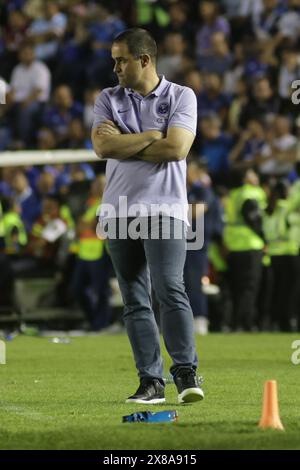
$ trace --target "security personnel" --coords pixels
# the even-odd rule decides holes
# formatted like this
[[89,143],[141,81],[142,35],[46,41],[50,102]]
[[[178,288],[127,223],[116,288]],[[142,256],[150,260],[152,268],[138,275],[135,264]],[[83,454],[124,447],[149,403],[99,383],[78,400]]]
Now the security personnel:
[[186,289],[191,305],[194,317],[194,329],[196,334],[204,335],[208,333],[208,302],[207,295],[203,292],[202,283],[203,278],[208,275],[209,268],[208,264],[208,251],[210,244],[213,240],[221,240],[223,232],[223,222],[221,205],[211,186],[210,178],[207,171],[206,162],[199,160],[191,160],[188,165],[187,171],[188,195],[188,200],[193,209],[191,223],[194,234],[197,229],[197,222],[203,215],[205,220],[204,227],[204,235],[203,246],[198,250],[193,250],[187,251],[184,274]]
[[256,316],[256,305],[262,270],[262,257],[264,245],[264,238],[262,228],[262,215],[266,205],[266,195],[263,189],[259,187],[259,181],[253,170],[234,170],[231,175],[231,189],[225,202],[225,219],[224,242],[229,253],[228,258],[229,278],[233,305],[232,320],[232,329],[240,329],[251,330]]
[[3,251],[4,247],[4,231],[3,216],[2,205],[0,200],[0,252]]
[[291,331],[291,321],[295,313],[295,305],[293,295],[295,291],[295,286],[298,281],[297,260],[299,249],[299,240],[293,239],[292,232],[292,226],[290,222],[291,210],[290,202],[288,199],[288,184],[284,181],[280,181],[275,184],[271,191],[269,203],[264,219],[264,232],[266,236],[267,246],[267,252],[271,259],[272,285],[271,308],[270,308],[273,327],[282,331]]
[[298,174],[299,178],[294,182],[290,188],[288,196],[289,218],[289,222],[291,226],[291,237],[298,243],[300,251],[300,162],[297,162],[296,166],[296,170]]
[[290,189],[288,200],[289,200],[289,221],[291,228],[291,238],[297,242],[299,250],[298,251],[298,255],[295,261],[296,265],[296,279],[299,281],[295,283],[294,288],[292,295],[293,302],[296,307],[297,314],[296,316],[298,325],[296,330],[300,331],[300,161],[298,161],[295,166],[298,178],[292,185]]
[[0,306],[6,306],[12,303],[13,287],[13,275],[9,260],[5,252],[5,228],[3,216],[2,204],[0,200]]
[[19,214],[18,207],[11,201],[8,200],[4,202],[2,224],[3,222],[4,233],[5,253],[10,256],[16,256],[21,255],[27,243],[27,235],[26,231],[25,226]]
[[105,249],[105,241],[98,237],[96,231],[97,220],[96,215],[99,204],[99,200],[92,197],[87,202],[87,207],[77,226],[77,235],[78,239],[77,254],[74,275],[72,283],[74,294],[86,316],[89,322],[90,329],[94,331],[98,331],[108,326],[109,318],[109,307],[108,303],[109,293],[109,275],[108,256]]

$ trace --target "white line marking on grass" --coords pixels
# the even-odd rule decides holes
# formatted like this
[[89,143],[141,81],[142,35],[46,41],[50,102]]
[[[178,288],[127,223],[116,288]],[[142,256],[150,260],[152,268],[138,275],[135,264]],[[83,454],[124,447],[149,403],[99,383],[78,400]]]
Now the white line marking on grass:
[[22,416],[29,418],[36,421],[50,421],[55,420],[55,416],[44,415],[44,414],[34,410],[30,410],[30,408],[12,405],[4,405],[0,402],[0,407],[1,411],[5,411],[9,413],[13,413]]

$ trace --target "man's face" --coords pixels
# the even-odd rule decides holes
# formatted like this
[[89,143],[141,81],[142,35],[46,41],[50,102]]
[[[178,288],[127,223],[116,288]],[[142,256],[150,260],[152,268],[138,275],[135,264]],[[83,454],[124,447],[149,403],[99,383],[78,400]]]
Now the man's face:
[[53,218],[55,218],[59,216],[59,207],[57,202],[53,200],[45,198],[42,205],[42,212],[44,217]]
[[272,90],[269,81],[266,79],[262,79],[264,80],[259,80],[255,85],[254,90],[254,94],[256,98],[263,101],[268,99],[271,98],[272,94]]
[[21,49],[19,57],[21,62],[26,65],[30,65],[34,60],[34,50],[30,47],[23,47],[25,48]]
[[118,43],[114,43],[112,46],[112,57],[115,62],[114,71],[117,74],[120,86],[127,88],[135,88],[137,84],[141,81],[143,70],[140,57],[137,59],[132,56],[128,50],[127,44],[122,42]]
[[73,103],[73,99],[71,91],[69,87],[65,86],[60,86],[55,90],[54,97],[54,101],[55,103],[58,107],[67,109],[71,107]]

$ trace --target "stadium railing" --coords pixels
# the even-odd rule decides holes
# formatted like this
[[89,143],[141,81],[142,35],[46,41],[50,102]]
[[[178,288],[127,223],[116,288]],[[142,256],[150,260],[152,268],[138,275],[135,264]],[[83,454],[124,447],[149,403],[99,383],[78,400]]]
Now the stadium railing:
[[89,162],[99,162],[100,160],[95,154],[93,150],[81,149],[83,150],[62,150],[40,151],[34,151],[30,150],[22,151],[6,151],[0,153],[0,167],[24,166],[33,165],[44,165],[64,163]]

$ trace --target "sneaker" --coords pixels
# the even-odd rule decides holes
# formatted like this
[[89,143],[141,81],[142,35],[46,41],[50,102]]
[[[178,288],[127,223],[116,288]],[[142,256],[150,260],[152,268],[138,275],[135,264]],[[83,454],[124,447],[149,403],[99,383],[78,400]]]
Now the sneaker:
[[198,379],[194,370],[192,369],[181,369],[178,373],[174,378],[175,383],[178,391],[178,404],[186,403],[190,403],[200,401],[204,398],[204,391],[200,388]]
[[126,401],[126,403],[154,404],[164,403],[165,401],[164,387],[158,379],[142,378],[139,387],[135,394],[129,397]]

